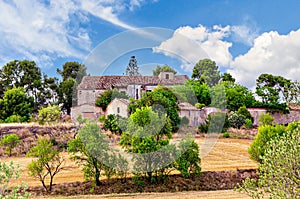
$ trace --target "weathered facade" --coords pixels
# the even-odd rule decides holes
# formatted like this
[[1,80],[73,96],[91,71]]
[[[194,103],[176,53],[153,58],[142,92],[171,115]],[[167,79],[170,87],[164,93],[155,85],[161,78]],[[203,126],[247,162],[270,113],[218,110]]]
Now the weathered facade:
[[119,115],[126,118],[129,116],[128,113],[128,106],[130,102],[128,99],[114,98],[111,102],[107,107],[105,114],[106,116],[110,114],[114,114]]
[[198,126],[201,124],[205,123],[206,113],[204,109],[199,109],[192,105],[186,102],[178,104],[179,108],[179,112],[178,113],[180,118],[187,117],[189,120],[189,125],[192,126]]
[[[83,106],[90,105],[88,111],[93,110],[98,111],[93,114],[93,118],[98,115],[103,115],[100,110],[95,108],[95,103],[98,96],[105,91],[111,89],[116,89],[120,92],[125,92],[130,98],[137,99],[141,98],[142,94],[151,91],[159,85],[166,86],[183,85],[188,78],[188,76],[184,75],[175,75],[171,72],[163,72],[156,76],[85,76],[80,84],[79,84],[77,93],[78,97],[78,105],[70,110],[74,113],[71,113],[73,119],[79,114],[84,114],[90,117],[92,114],[91,112],[79,112],[81,111],[85,111],[85,109],[80,107]],[[109,109],[112,113],[117,114],[117,109],[115,110],[112,104]],[[122,112],[123,116],[126,114]]]

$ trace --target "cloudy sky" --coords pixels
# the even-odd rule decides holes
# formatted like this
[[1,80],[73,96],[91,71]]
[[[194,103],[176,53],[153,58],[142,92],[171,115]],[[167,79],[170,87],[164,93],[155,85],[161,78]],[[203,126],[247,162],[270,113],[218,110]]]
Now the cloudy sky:
[[[238,82],[251,88],[255,85],[255,80],[260,73],[272,73],[300,81],[300,27],[300,1],[296,0],[285,1],[277,0],[266,0],[262,1],[248,0],[241,1],[235,0],[172,0],[81,0],[0,0],[0,66],[14,59],[20,60],[25,59],[33,60],[41,67],[44,72],[54,75],[57,67],[61,67],[66,61],[76,61],[86,64],[89,70],[89,62],[108,67],[109,74],[122,74],[131,55],[136,55],[139,64],[146,75],[148,66],[154,66],[158,64],[169,64],[180,72],[190,75],[194,64],[201,59],[208,58],[215,60],[222,72],[229,72],[236,78]],[[154,27],[154,29],[139,29],[145,27]],[[159,32],[157,28],[163,28]],[[130,34],[133,30],[136,34]],[[149,37],[152,42],[148,43]]]

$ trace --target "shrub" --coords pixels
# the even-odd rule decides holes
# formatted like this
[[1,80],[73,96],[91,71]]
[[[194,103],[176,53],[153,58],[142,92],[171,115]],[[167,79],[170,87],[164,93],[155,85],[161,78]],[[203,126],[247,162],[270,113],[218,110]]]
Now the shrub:
[[95,103],[97,107],[98,106],[101,107],[103,111],[105,111],[108,105],[113,99],[117,98],[121,98],[128,99],[128,97],[126,93],[119,92],[119,91],[115,89],[110,89],[112,90],[107,90],[98,96],[98,97]]
[[207,133],[208,131],[211,132],[215,133],[224,132],[230,127],[230,123],[228,119],[228,115],[226,113],[220,112],[215,112],[217,113],[210,114],[206,119],[206,123],[204,124],[200,124],[198,128],[198,132],[200,132]]
[[243,115],[244,115],[246,119],[250,119],[252,123],[254,122],[254,118],[253,118],[248,110],[245,106],[243,106],[239,108],[237,112],[238,114]]
[[274,123],[273,124],[274,118],[268,113],[264,114],[259,115],[259,120],[258,118],[259,122],[259,126],[264,125],[273,125]]
[[49,123],[54,123],[58,122],[61,115],[60,114],[60,110],[59,106],[53,105],[55,106],[50,106],[43,108],[39,110],[38,120],[40,124],[44,124],[46,123],[51,124]]
[[[9,163],[5,163],[0,161],[0,198],[9,199],[24,199],[29,198],[30,194],[26,192],[27,186],[23,181],[22,184],[11,188],[11,184],[10,184],[11,180],[16,180],[19,178],[21,170],[20,171],[19,165],[15,166],[12,161]],[[7,191],[7,190],[10,185],[10,190],[11,191]]]
[[238,112],[234,112],[230,114],[228,120],[229,118],[230,125],[235,128],[239,128],[245,123],[246,117],[243,115],[236,113]]
[[[5,123],[18,123],[23,122],[21,121],[25,119],[18,115],[12,115],[10,116],[9,117],[5,119]],[[25,120],[26,122],[26,119]]]
[[10,135],[5,135],[1,140],[0,144],[1,146],[5,146],[6,148],[5,147],[5,152],[10,156],[12,155],[12,151],[21,140],[19,138],[16,134],[8,134]]
[[195,106],[196,108],[200,109],[206,106],[205,104],[201,103],[196,103]]
[[207,133],[208,131],[209,124],[205,123],[204,124],[200,124],[198,127],[198,132],[201,133]]
[[122,131],[119,126],[117,120],[116,115],[112,114],[108,115],[104,122],[104,128],[107,130],[109,130],[113,133],[120,133],[120,135]]
[[182,119],[181,117],[181,125],[183,126],[187,126],[189,124],[189,120],[185,115]]
[[244,125],[247,129],[251,129],[253,126],[253,121],[252,123],[251,119],[246,119]]
[[201,159],[199,156],[199,147],[197,143],[192,139],[188,138],[180,142],[179,147],[179,152],[183,152],[180,156],[176,161],[175,163],[175,167],[181,174],[184,178],[189,178],[192,174],[195,175],[200,175],[201,173],[201,168],[200,163],[201,165]]
[[226,131],[223,135],[224,138],[229,138],[230,136],[231,135],[227,132]]
[[299,164],[300,162],[300,147],[299,143],[300,139],[300,133],[299,122],[294,122],[291,126],[298,126],[295,128],[291,127],[291,131],[289,130],[282,136],[274,138],[267,144],[265,154],[262,158],[261,163],[257,171],[258,177],[257,179],[253,179],[247,178],[243,181],[243,184],[238,186],[238,190],[241,192],[244,192],[253,198],[300,198],[300,186],[299,188],[300,180],[299,176],[300,170]]
[[103,115],[99,117],[98,120],[100,122],[104,122],[106,118],[105,119],[105,115]]
[[248,150],[250,157],[253,160],[261,163],[262,157],[264,156],[266,149],[266,144],[271,140],[278,136],[282,136],[284,133],[285,127],[282,125],[270,126],[267,125],[263,126],[259,126],[258,131],[258,133],[254,139]]

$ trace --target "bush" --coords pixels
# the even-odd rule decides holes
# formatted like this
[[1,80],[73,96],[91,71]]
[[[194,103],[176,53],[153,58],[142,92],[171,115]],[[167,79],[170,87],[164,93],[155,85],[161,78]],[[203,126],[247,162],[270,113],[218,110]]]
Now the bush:
[[253,126],[253,121],[252,123],[251,119],[246,119],[244,125],[247,129],[251,129]]
[[260,163],[261,163],[262,157],[264,156],[266,149],[266,145],[268,142],[276,137],[282,136],[284,133],[285,127],[282,125],[270,126],[267,125],[263,126],[259,126],[258,131],[258,133],[254,139],[248,150],[248,152],[250,156],[251,159]]
[[122,131],[119,126],[117,120],[116,115],[112,114],[111,114],[107,116],[107,120],[106,118],[104,122],[104,127],[106,130],[110,130],[113,133],[117,133],[121,134],[122,132]]
[[39,112],[38,118],[39,124],[42,124],[49,123],[47,124],[59,122],[60,116],[61,116],[60,111],[60,110],[59,106],[53,105],[55,106],[50,106],[40,109]]
[[230,125],[235,128],[239,128],[245,123],[246,117],[243,115],[236,113],[238,112],[234,112],[230,114],[228,120],[229,118]]
[[200,109],[206,106],[205,104],[201,103],[196,103],[195,106],[196,108]]
[[5,123],[17,123],[24,122],[28,119],[24,116],[22,117],[18,115],[13,115],[9,116],[9,117],[5,119]]
[[231,135],[227,132],[226,131],[223,135],[224,138],[229,138],[230,136]]
[[181,174],[184,178],[189,178],[192,174],[195,175],[200,175],[201,173],[201,168],[200,163],[201,165],[201,159],[199,156],[199,147],[197,143],[193,140],[190,138],[188,138],[180,142],[179,147],[179,152],[183,152],[178,159],[177,159],[175,163],[175,167]]
[[221,112],[217,112],[209,115],[208,116],[206,119],[206,123],[204,124],[200,124],[198,127],[198,132],[206,133],[209,131],[213,133],[225,132],[230,127],[230,123],[228,119],[228,115],[225,113]]
[[[9,163],[5,163],[0,161],[0,198],[9,199],[24,199],[29,198],[30,194],[26,192],[27,186],[23,181],[21,187],[20,185],[13,187],[11,187],[11,183],[10,185],[11,180],[16,180],[19,178],[21,170],[20,171],[19,165],[15,166],[12,161]],[[8,187],[11,191],[7,191]]]
[[259,126],[264,125],[273,125],[274,123],[273,124],[274,118],[268,113],[264,114],[259,115],[259,120],[258,118],[259,122]]
[[182,119],[181,117],[181,125],[183,126],[187,126],[189,124],[189,120],[185,115]]
[[237,112],[238,114],[243,115],[244,115],[246,119],[250,119],[252,123],[254,122],[254,118],[252,117],[250,113],[245,106],[243,106],[239,108]]
[[8,134],[10,135],[5,135],[1,140],[0,144],[1,146],[5,146],[6,148],[5,147],[5,152],[10,156],[12,155],[12,151],[21,140],[19,138],[16,134]]
[[[300,162],[300,147],[299,143],[300,139],[300,122],[295,122],[291,125],[294,127],[289,126],[287,129],[290,129],[282,136],[276,137],[267,143],[265,154],[262,158],[261,163],[257,171],[258,177],[257,179],[253,179],[247,178],[243,181],[243,185],[239,185],[237,189],[241,192],[244,192],[253,198],[300,198],[300,186],[299,188],[300,180],[299,176],[300,170],[299,164]],[[297,128],[294,128],[295,124]]]
[[105,119],[105,115],[103,115],[99,117],[98,120],[100,122],[104,122],[106,118]]

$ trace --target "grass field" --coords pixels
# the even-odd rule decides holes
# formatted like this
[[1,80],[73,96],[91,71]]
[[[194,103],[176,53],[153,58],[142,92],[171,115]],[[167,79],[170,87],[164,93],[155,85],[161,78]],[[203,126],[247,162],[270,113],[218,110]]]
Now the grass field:
[[[244,169],[257,168],[257,164],[251,160],[250,160],[248,155],[247,150],[252,140],[236,139],[232,139],[228,138],[226,139],[222,138],[217,141],[214,147],[206,157],[202,158],[201,163],[202,171],[216,171],[229,170]],[[65,165],[64,164],[65,169],[55,177],[54,182],[55,184],[66,182],[70,182],[83,181],[83,175],[81,169],[73,162],[69,160],[69,155],[66,153],[61,154],[66,158]],[[32,158],[26,157],[13,157],[11,158],[3,158],[3,161],[7,162],[11,160],[19,164],[24,171],[19,179],[16,183],[20,183],[22,181],[26,182],[30,186],[40,186],[41,184],[38,180],[28,176],[26,166],[31,162]],[[199,145],[204,142],[204,138],[197,138],[196,141]]]

